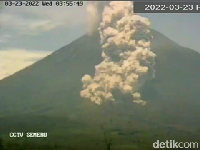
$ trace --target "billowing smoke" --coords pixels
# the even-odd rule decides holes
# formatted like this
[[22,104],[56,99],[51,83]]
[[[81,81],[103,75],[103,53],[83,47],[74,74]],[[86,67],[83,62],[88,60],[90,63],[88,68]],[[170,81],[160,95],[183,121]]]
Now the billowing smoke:
[[[89,99],[93,102],[100,105],[105,101],[114,101],[115,99],[113,95],[113,90],[120,90],[122,94],[128,95],[132,95],[133,99],[133,102],[144,105],[147,103],[141,99],[141,95],[139,92],[140,87],[148,80],[152,79],[154,76],[154,65],[155,55],[150,49],[150,40],[152,37],[150,33],[149,27],[150,23],[147,18],[142,17],[134,13],[133,8],[133,3],[128,1],[111,1],[108,6],[105,6],[102,15],[102,19],[99,25],[99,30],[102,46],[102,53],[103,61],[99,65],[95,66],[95,75],[93,79],[90,75],[86,75],[82,77],[83,89],[81,92],[81,97]],[[97,10],[93,10],[94,12],[98,12]],[[92,4],[95,6],[98,4]]]

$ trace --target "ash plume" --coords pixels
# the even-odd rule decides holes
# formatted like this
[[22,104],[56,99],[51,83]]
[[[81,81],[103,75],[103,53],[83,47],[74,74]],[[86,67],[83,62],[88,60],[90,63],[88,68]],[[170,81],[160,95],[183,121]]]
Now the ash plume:
[[148,19],[140,16],[134,13],[133,7],[133,3],[129,1],[111,1],[108,6],[105,6],[102,13],[102,19],[99,25],[99,30],[102,46],[102,56],[104,60],[99,64],[95,68],[95,75],[93,78],[89,75],[82,76],[83,89],[80,93],[81,97],[88,99],[95,103],[99,105],[106,101],[115,101],[113,94],[113,90],[120,90],[122,94],[128,95],[132,95],[133,99],[133,102],[143,105],[147,103],[141,99],[141,94],[138,92],[141,86],[148,80],[152,79],[154,75],[155,54],[150,50],[150,40],[152,37],[150,33],[149,27],[150,23]]
[[87,25],[88,23],[87,28],[88,26],[87,31],[88,35],[92,35],[99,27],[99,25],[102,19],[102,14],[104,7],[108,2],[105,2],[96,1],[92,2],[88,2],[90,3],[88,4],[86,10],[87,8]]

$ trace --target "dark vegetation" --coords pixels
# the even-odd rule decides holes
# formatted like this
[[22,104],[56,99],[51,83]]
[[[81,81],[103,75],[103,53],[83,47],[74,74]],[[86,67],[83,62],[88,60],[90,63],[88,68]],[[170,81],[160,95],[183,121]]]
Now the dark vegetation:
[[[152,143],[158,140],[163,141],[168,140],[200,142],[200,101],[199,96],[200,82],[199,78],[200,74],[200,54],[190,49],[182,47],[156,31],[152,30],[154,38],[152,41],[152,51],[156,53],[156,76],[154,80],[147,82],[145,86],[140,90],[143,95],[143,99],[147,100],[148,104],[144,107],[128,102],[124,102],[125,97],[118,95],[117,102],[104,105],[100,107],[87,100],[81,99],[79,95],[82,86],[80,78],[86,74],[94,75],[94,66],[101,62],[101,47],[99,43],[99,35],[97,34],[91,37],[85,35],[68,45],[64,47],[31,66],[1,81],[0,82],[0,133],[1,137],[0,144],[0,149],[11,150],[47,149],[86,150],[119,150],[131,150],[135,149],[148,150],[152,149]],[[9,132],[48,132],[48,138],[8,138]],[[109,121],[112,117],[112,123]]]

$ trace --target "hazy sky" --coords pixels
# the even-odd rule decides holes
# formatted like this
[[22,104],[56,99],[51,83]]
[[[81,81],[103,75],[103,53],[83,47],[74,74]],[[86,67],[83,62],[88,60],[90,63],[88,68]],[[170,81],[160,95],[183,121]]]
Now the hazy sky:
[[[26,66],[31,64],[63,46],[69,43],[80,36],[86,33],[86,1],[84,6],[80,7],[76,6],[72,7],[67,7],[65,6],[61,7],[57,6],[47,7],[4,7],[0,12],[0,79],[10,75]],[[143,16],[149,18],[152,24],[152,28],[157,30],[167,36],[171,39],[183,46],[191,48],[200,52],[200,43],[199,39],[200,31],[200,14],[140,14]]]

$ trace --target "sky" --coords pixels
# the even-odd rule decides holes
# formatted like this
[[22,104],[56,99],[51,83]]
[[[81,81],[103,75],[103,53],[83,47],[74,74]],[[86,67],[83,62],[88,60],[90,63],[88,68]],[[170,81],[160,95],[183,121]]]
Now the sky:
[[[28,66],[50,54],[54,51],[68,44],[82,35],[86,33],[87,27],[87,23],[86,8],[87,2],[84,2],[84,6],[74,6],[70,7],[64,6],[56,6],[46,7],[42,6],[36,7],[28,7],[22,6],[18,7],[12,6],[8,7],[4,7],[0,9],[0,80]],[[146,17],[150,20],[152,28],[162,33],[174,41],[183,46],[188,47],[197,51],[200,52],[200,44],[199,40],[200,30],[200,14],[140,14],[145,17]]]

